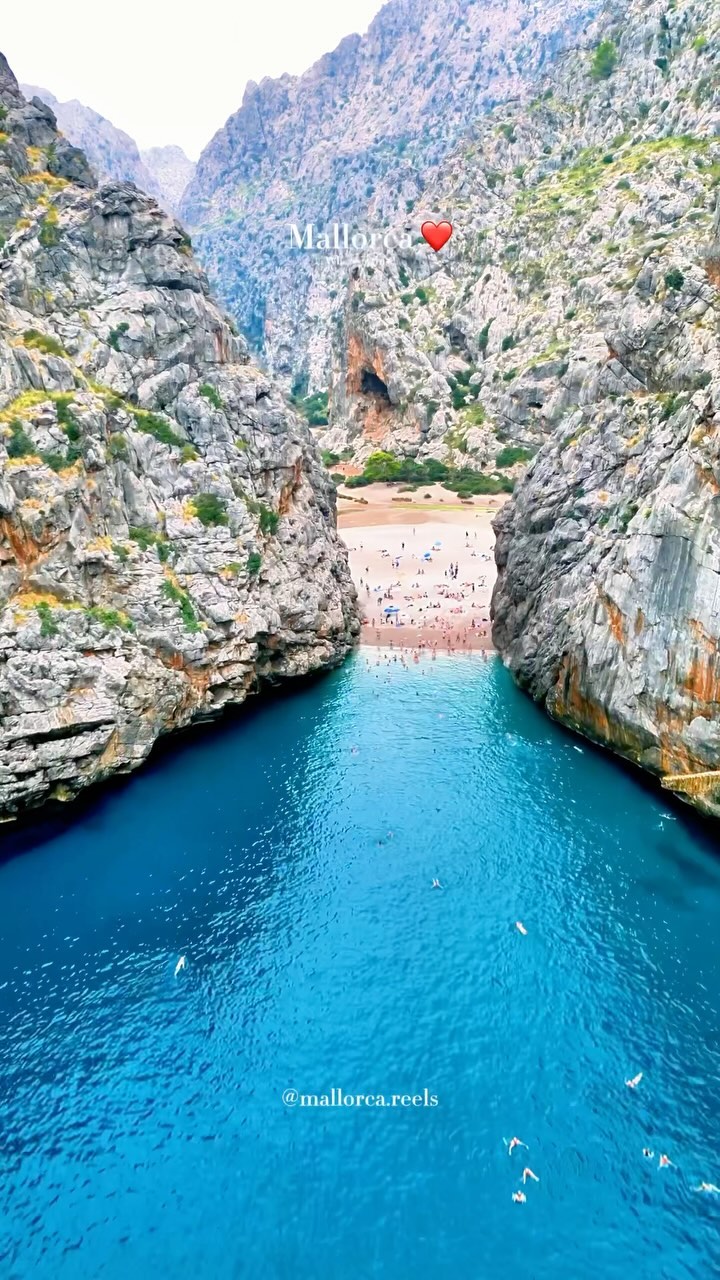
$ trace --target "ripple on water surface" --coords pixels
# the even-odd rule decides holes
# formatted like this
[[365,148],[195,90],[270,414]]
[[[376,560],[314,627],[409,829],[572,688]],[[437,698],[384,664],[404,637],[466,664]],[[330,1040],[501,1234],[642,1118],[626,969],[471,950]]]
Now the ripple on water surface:
[[[364,652],[329,678],[157,757],[143,773],[94,801],[65,829],[39,828],[0,864],[0,1275],[15,1280],[118,1280],[127,1277],[449,1280],[504,1277],[680,1280],[716,1273],[720,1199],[694,1191],[701,1179],[720,1184],[718,1031],[720,863],[708,837],[608,759],[555,727],[515,689],[497,661],[458,657],[406,668]],[[286,1088],[306,1093],[437,1095],[438,1106],[308,1108],[282,1105]],[[512,1203],[526,1163],[541,1179],[526,1186],[527,1204]],[[503,1140],[516,1135],[529,1145],[509,1155]],[[179,954],[187,954],[187,969],[173,976]],[[635,1091],[623,1081],[643,1071]]]

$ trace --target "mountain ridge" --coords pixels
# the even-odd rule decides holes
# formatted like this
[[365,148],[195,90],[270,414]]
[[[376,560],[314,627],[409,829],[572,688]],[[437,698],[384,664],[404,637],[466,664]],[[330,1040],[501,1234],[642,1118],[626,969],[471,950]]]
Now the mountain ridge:
[[279,376],[315,389],[327,387],[331,359],[317,331],[336,314],[331,295],[342,287],[345,263],[312,261],[290,251],[289,223],[365,222],[379,228],[421,195],[427,177],[466,126],[492,102],[525,92],[543,63],[572,41],[596,5],[592,0],[569,0],[561,16],[544,0],[496,0],[486,5],[389,0],[362,36],[349,36],[302,75],[248,85],[241,108],[226,123],[204,151],[180,207],[207,271],[251,342]]
[[169,213],[176,215],[181,196],[194,170],[194,165],[178,146],[150,148],[142,153],[133,138],[95,110],[76,99],[62,102],[48,90],[38,86],[21,84],[20,89],[29,100],[36,96],[52,109],[60,129],[70,141],[86,154],[93,169],[102,180],[132,181],[138,188],[157,199]]

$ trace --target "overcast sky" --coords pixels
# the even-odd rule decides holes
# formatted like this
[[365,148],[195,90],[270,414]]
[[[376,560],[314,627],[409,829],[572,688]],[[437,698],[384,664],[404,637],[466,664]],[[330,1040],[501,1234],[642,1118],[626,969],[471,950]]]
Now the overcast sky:
[[26,5],[3,3],[0,24],[0,47],[20,81],[45,87],[60,100],[75,98],[98,111],[135,138],[141,147],[178,142],[194,159],[213,134],[240,105],[246,81],[300,73],[352,31],[364,31],[385,0],[233,0],[209,0],[206,4],[184,0],[126,0],[106,7],[101,0],[36,0]]

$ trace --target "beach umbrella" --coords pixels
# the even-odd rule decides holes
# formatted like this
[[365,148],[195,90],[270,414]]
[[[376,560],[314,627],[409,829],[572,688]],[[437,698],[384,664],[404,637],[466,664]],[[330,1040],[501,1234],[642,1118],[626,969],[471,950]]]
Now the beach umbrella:
[[399,607],[393,606],[387,606],[384,610],[385,615],[392,613],[399,613]]
[[430,552],[426,552],[425,554],[424,552],[423,559],[425,560],[429,560],[432,558]]

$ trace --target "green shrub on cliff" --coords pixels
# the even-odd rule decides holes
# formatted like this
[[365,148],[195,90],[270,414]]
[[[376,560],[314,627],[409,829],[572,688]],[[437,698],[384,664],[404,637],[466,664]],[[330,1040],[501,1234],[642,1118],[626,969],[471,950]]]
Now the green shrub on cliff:
[[480,353],[484,355],[487,349],[489,338],[489,331],[493,322],[491,318],[486,323],[478,335],[478,348]]
[[51,609],[47,602],[41,601],[35,607],[40,620],[40,633],[42,637],[48,638],[57,634],[58,628]]
[[167,420],[154,413],[139,409],[131,408],[131,412],[135,422],[136,429],[144,433],[153,435],[160,442],[173,447],[182,447],[185,442],[172,428]]
[[320,426],[328,424],[328,410],[329,394],[327,390],[315,392],[311,395],[303,397],[296,396],[291,398],[294,406],[305,419],[310,426]]
[[119,339],[129,331],[129,323],[123,322],[111,330],[108,336],[108,345],[116,351],[119,351]]
[[108,442],[108,453],[110,458],[115,461],[126,461],[129,457],[127,442],[124,436],[120,433],[114,433],[110,435]]
[[107,630],[118,628],[122,630],[130,632],[134,631],[134,624],[125,614],[115,610],[103,608],[97,605],[86,610],[87,616],[101,625]]
[[42,221],[38,235],[38,239],[43,248],[49,248],[56,247],[60,242],[60,233],[57,225],[58,219],[57,211],[52,206]]
[[217,390],[209,384],[205,382],[199,389],[199,394],[205,398],[218,410],[223,409],[223,402]]
[[19,419],[15,419],[10,425],[11,433],[11,437],[6,443],[7,452],[10,458],[18,458],[33,455],[36,451],[32,441],[25,431],[23,426]]
[[229,523],[226,504],[224,500],[219,498],[213,493],[203,492],[193,496],[192,504],[195,514],[204,526],[223,526]]
[[165,596],[178,606],[184,624],[187,630],[196,634],[200,629],[196,614],[189,594],[177,586],[168,578],[163,584],[162,591]]
[[66,354],[60,343],[55,339],[33,328],[25,331],[23,335],[23,342],[26,347],[38,350],[45,354],[52,354],[63,358]]
[[132,541],[136,542],[142,551],[146,551],[157,542],[157,534],[150,528],[146,526],[130,527],[129,532],[129,536]]
[[517,464],[517,463],[529,461],[533,455],[531,450],[518,446],[505,446],[495,457],[496,466],[500,469],[506,468]]
[[273,535],[277,532],[280,518],[278,514],[265,506],[261,504],[259,512],[259,519],[261,531],[266,534]]
[[596,80],[606,79],[610,78],[616,69],[618,58],[616,46],[612,40],[606,39],[601,42],[594,51],[590,68],[592,77]]

